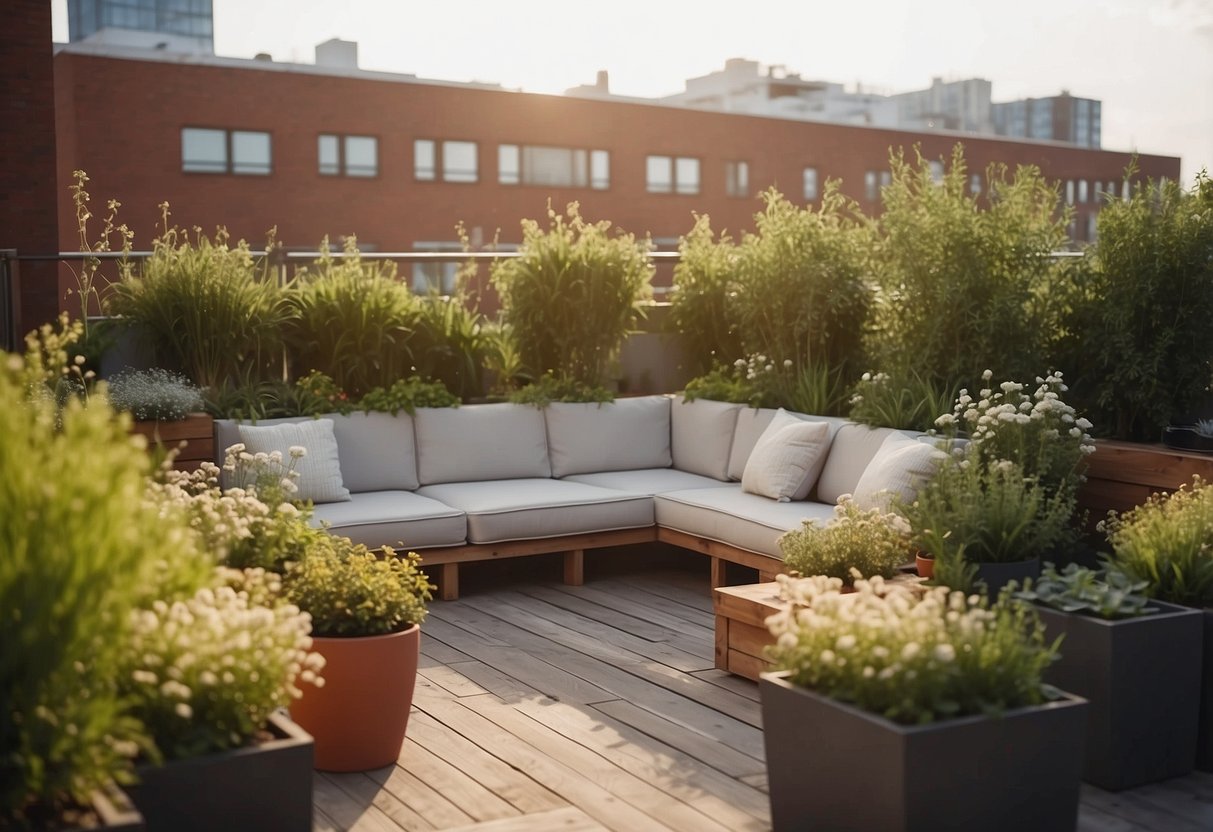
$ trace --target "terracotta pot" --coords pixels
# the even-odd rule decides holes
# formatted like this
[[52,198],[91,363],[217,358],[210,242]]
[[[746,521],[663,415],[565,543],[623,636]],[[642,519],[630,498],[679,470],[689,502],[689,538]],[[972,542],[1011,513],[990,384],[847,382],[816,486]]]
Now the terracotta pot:
[[303,696],[290,707],[291,717],[314,738],[315,768],[326,771],[362,771],[386,766],[396,761],[404,739],[413,696],[419,658],[420,628],[415,625],[402,632],[378,636],[345,638],[314,638],[313,648],[326,658],[323,688],[302,684]]
[[918,577],[929,579],[933,578],[934,572],[934,559],[930,557],[926,557],[916,553],[915,557]]

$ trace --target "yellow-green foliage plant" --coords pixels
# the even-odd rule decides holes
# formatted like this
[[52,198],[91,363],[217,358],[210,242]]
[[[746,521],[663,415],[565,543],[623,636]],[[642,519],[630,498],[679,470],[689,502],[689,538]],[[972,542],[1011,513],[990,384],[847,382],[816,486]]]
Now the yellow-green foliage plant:
[[738,289],[736,247],[725,232],[717,238],[712,229],[708,215],[697,215],[693,229],[679,241],[680,258],[674,269],[674,281],[669,321],[673,330],[681,335],[690,370],[699,373],[707,373],[720,365],[730,365],[745,354],[732,305]]
[[980,193],[976,193],[959,143],[939,179],[918,151],[912,160],[899,151],[890,156],[891,184],[882,189],[883,211],[878,220],[874,259],[880,287],[871,342],[874,365],[894,378],[906,378],[913,372],[948,385],[973,387],[983,369],[991,368],[1008,377],[1029,377],[1042,365],[1059,328],[1060,301],[1053,289],[1062,266],[1049,254],[1065,245],[1069,211],[1060,209],[1057,191],[1035,167],[1023,166],[1010,175],[1005,166],[993,165],[986,170]]
[[149,341],[161,365],[181,368],[198,386],[213,391],[225,385],[281,376],[283,326],[291,313],[283,293],[271,275],[259,268],[247,243],[242,240],[231,246],[226,229],[218,228],[213,240],[196,229],[193,241],[184,230],[171,225],[167,202],[161,205],[163,232],[153,241],[151,257],[142,263],[123,263],[122,279],[112,287],[106,303],[108,313],[121,316]]
[[[115,689],[115,669],[128,641],[131,610],[145,600],[148,586],[165,587],[175,582],[167,576],[185,559],[197,564],[185,523],[144,500],[150,463],[147,454],[131,442],[128,416],[113,413],[102,394],[94,393],[87,402],[71,396],[60,409],[46,382],[66,366],[71,337],[49,348],[32,336],[28,360],[0,353],[0,580],[0,814],[0,828],[48,828],[65,807],[86,800],[89,791],[123,774],[145,740],[139,725],[127,715]],[[181,579],[176,588],[187,589],[190,581]]]
[[351,397],[357,398],[377,387],[386,387],[412,373],[416,363],[412,343],[422,315],[420,301],[398,278],[393,262],[362,259],[355,237],[347,237],[341,255],[332,255],[327,238],[321,244],[321,258],[297,275],[287,294],[294,313],[287,322],[287,339],[293,373],[300,378],[316,370],[327,375]]
[[763,193],[764,209],[755,215],[756,233],[745,233],[738,247],[736,262],[738,286],[735,296],[730,296],[745,354],[764,354],[778,366],[789,359],[796,377],[806,368],[827,368],[854,377],[863,365],[862,342],[873,294],[867,278],[868,234],[858,217],[854,203],[841,194],[835,181],[826,184],[819,210],[797,207],[773,188]]
[[637,303],[649,296],[653,268],[647,257],[649,244],[623,232],[612,234],[609,221],[590,223],[581,217],[577,203],[570,203],[564,216],[549,208],[547,230],[531,219],[522,222],[523,241],[518,256],[496,262],[490,278],[501,299],[505,330],[516,343],[523,370],[532,380],[548,373],[596,387],[605,386],[623,341],[642,315]]
[[790,530],[778,540],[785,566],[790,572],[806,577],[821,575],[841,579],[848,587],[858,578],[893,577],[902,565],[912,560],[909,524],[900,516],[882,513],[879,509],[863,510],[848,498],[835,507],[835,516],[830,522],[822,524],[806,519],[801,528]]

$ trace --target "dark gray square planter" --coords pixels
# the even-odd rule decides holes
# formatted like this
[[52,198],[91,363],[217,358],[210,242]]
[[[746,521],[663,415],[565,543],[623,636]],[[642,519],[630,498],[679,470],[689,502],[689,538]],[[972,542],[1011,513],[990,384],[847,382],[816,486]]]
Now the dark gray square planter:
[[147,832],[310,832],[312,824],[313,739],[283,713],[274,713],[267,726],[275,738],[260,745],[170,762],[160,766],[145,766],[138,769],[139,785],[127,789],[146,823]]
[[920,726],[903,726],[788,683],[785,673],[763,673],[760,686],[773,825],[775,830],[832,830],[836,832],[978,830],[985,832],[1071,832],[1076,827],[1086,720],[1086,702],[1075,696],[1040,706],[1013,710],[997,717],[966,717]]
[[1061,612],[1038,604],[1036,608],[1045,624],[1048,641],[1064,634],[1060,659],[1045,671],[1045,680],[1052,684],[1089,700],[1085,780],[1104,789],[1119,790],[1190,773],[1195,760],[1199,702],[1202,625],[1200,611],[1154,601],[1160,613],[1112,622],[1087,615]]
[[1203,616],[1203,667],[1200,701],[1201,701],[1198,735],[1198,747],[1196,767],[1202,771],[1213,772],[1213,608],[1205,608],[1201,611]]

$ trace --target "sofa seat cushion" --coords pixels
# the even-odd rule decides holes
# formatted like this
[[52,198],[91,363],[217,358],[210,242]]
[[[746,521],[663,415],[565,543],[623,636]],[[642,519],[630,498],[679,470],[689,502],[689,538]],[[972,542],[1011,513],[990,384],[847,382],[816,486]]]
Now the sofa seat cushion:
[[543,409],[553,477],[562,478],[570,475],[611,471],[669,467],[671,463],[670,436],[670,398],[666,396],[646,396],[620,399],[604,403],[575,403],[553,402]]
[[520,479],[455,483],[423,486],[418,493],[465,512],[467,516],[468,541],[472,543],[493,543],[647,527],[654,524],[652,497],[646,495],[623,492],[570,481],[541,478]]
[[463,512],[432,499],[407,491],[372,491],[352,494],[351,501],[316,505],[312,519],[312,524],[318,527],[327,522],[329,531],[373,548],[387,545],[406,550],[465,544],[467,535],[466,519]]
[[715,479],[670,468],[652,468],[624,471],[611,471],[568,476],[565,481],[573,481],[595,486],[650,496],[672,491],[726,486],[729,484]]
[[804,519],[828,520],[834,518],[834,506],[810,501],[777,502],[768,498],[743,492],[739,484],[729,484],[722,487],[672,492],[655,497],[656,520],[659,526],[691,534],[776,558],[782,559],[777,539],[787,531],[801,527]]

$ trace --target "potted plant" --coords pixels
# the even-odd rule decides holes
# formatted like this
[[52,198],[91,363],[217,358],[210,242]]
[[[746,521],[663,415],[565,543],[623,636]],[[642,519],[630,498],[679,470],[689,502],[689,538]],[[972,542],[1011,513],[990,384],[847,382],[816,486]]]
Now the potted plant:
[[1064,693],[1052,698],[1041,676],[1055,655],[1031,606],[1005,597],[992,606],[983,598],[942,587],[919,590],[879,579],[856,581],[856,593],[843,595],[839,579],[778,577],[787,607],[767,620],[776,644],[767,649],[778,671],[761,675],[760,687],[773,823],[775,830],[818,828],[836,830],[910,829],[1073,830],[1077,819],[1087,703]]
[[1048,638],[1063,637],[1060,659],[1045,671],[1045,681],[1089,700],[1085,780],[1104,789],[1119,790],[1190,773],[1195,759],[1199,703],[1202,626],[1200,612],[1144,597],[1147,581],[1131,579],[1116,570],[1102,573],[1072,563],[1059,573],[1050,563],[1037,581],[1015,594],[1021,599],[1036,602]]
[[1163,428],[1162,441],[1164,445],[1173,448],[1204,453],[1213,453],[1213,419],[1202,419],[1191,425],[1170,425]]
[[1196,766],[1205,771],[1213,771],[1213,486],[1194,476],[1192,483],[1169,495],[1154,494],[1146,503],[1119,516],[1112,515],[1101,526],[1107,533],[1112,552],[1108,562],[1110,567],[1122,571],[1132,579],[1146,582],[1143,592],[1155,599],[1203,610],[1203,656]]
[[843,499],[835,509],[835,518],[823,526],[810,519],[804,521],[802,527],[785,533],[778,541],[786,569],[791,573],[800,576],[824,575],[842,580],[845,586],[851,586],[856,578],[893,577],[910,558],[909,526],[901,516],[884,514],[878,509],[863,511],[851,499]]
[[174,463],[194,469],[203,461],[210,461],[213,456],[213,418],[202,411],[204,404],[200,390],[185,377],[160,368],[134,370],[127,368],[108,379],[108,394],[112,405],[117,410],[129,412],[135,421],[131,429],[133,433],[145,437],[149,444],[162,450],[184,443]]
[[419,568],[420,558],[415,553],[399,556],[388,548],[377,554],[342,537],[323,535],[300,560],[286,563],[282,596],[312,616],[314,648],[326,659],[325,685],[308,691],[291,706],[291,716],[315,738],[315,766],[328,771],[361,771],[389,765],[397,759],[405,736],[419,659],[420,625],[433,589]]
[[320,684],[317,674],[324,661],[311,651],[310,618],[293,606],[280,602],[280,576],[260,570],[218,569],[219,584],[170,601],[156,600],[134,612],[119,688],[152,739],[130,793],[145,819],[149,832],[187,830],[311,830],[312,821],[312,739],[280,710],[301,694],[296,684]]

